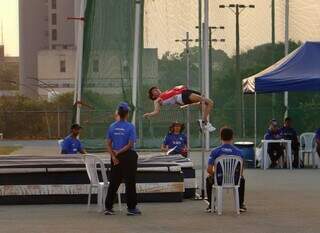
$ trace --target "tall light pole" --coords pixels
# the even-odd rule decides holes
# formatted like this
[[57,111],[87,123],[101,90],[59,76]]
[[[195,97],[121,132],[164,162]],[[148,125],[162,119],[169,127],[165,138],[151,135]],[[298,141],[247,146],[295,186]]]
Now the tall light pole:
[[230,4],[228,5],[219,5],[219,8],[227,8],[232,12],[233,12],[236,18],[236,62],[235,66],[236,70],[236,74],[237,80],[235,94],[236,92],[237,105],[241,107],[241,112],[237,110],[237,129],[241,131],[241,135],[245,137],[245,125],[244,112],[243,95],[241,90],[242,86],[242,83],[240,73],[240,32],[239,21],[240,15],[245,9],[250,8],[255,8],[255,5],[234,4]]
[[[287,56],[289,52],[289,0],[286,0],[285,5],[285,56]],[[288,94],[287,90],[284,94],[284,98],[285,112],[285,117],[289,116],[288,115]]]
[[[185,39],[178,39],[174,41],[177,42],[181,42],[185,44],[186,50],[186,62],[187,72],[186,77],[187,75],[186,85],[189,90],[190,86],[190,48],[189,43],[193,41],[193,40],[189,38],[189,32],[186,32],[186,36]],[[188,154],[189,156],[190,144],[190,108],[188,108],[187,111],[187,142]]]
[[[275,0],[271,0],[271,32],[272,50],[272,62],[274,62],[275,58]],[[272,93],[272,117],[274,120],[275,116],[275,112],[276,98],[275,93]]]
[[136,123],[137,105],[138,89],[139,67],[139,60],[140,40],[140,34],[141,26],[140,22],[141,18],[141,1],[139,0],[135,0],[135,15],[134,34],[134,38],[133,59],[133,69],[132,74],[133,72],[132,79],[132,103],[134,107],[133,115],[132,118],[132,122],[135,126]]

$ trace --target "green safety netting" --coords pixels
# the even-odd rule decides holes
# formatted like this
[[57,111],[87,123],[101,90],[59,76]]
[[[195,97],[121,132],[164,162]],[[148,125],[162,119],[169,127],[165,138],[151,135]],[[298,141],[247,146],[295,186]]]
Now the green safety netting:
[[[225,43],[212,41],[210,65],[210,96],[215,100],[215,109],[211,117],[217,128],[228,125],[235,129],[237,140],[254,140],[254,96],[237,96],[237,77],[244,78],[256,73],[269,66],[284,56],[284,39],[285,1],[275,1],[274,10],[274,41],[272,41],[272,1],[255,1],[243,0],[243,4],[255,4],[255,8],[245,9],[240,16],[240,75],[235,72],[235,17],[233,12],[226,8],[219,8],[219,4],[229,4],[228,1],[209,1],[209,26],[225,26],[224,30],[212,29],[212,39],[225,39]],[[157,85],[163,90],[179,84],[186,84],[186,52],[184,44],[175,40],[185,38],[187,31],[193,40],[190,44],[190,76],[192,89],[199,90],[202,76],[200,70],[202,65],[199,47],[199,30],[195,27],[199,25],[199,0],[143,0],[142,5],[140,46],[139,53],[139,82],[137,112],[138,148],[158,148],[168,129],[170,123],[177,120],[186,123],[186,111],[175,108],[164,108],[160,115],[150,120],[142,119],[142,113],[152,110],[152,103],[147,97],[147,91],[150,86]],[[82,71],[82,101],[91,107],[81,106],[81,123],[84,128],[83,138],[87,146],[95,149],[104,148],[104,139],[107,126],[113,121],[113,114],[119,101],[131,102],[132,72],[135,10],[135,1],[92,0],[87,2],[85,17],[84,44]],[[291,0],[289,19],[289,53],[306,40],[320,40],[319,24],[320,15],[316,13],[320,8],[320,4],[315,0],[300,1]],[[289,93],[289,115],[294,118],[296,127],[299,132],[311,131],[320,126],[316,112],[320,110],[319,93]],[[266,94],[257,96],[257,126],[258,140],[263,136],[270,119],[275,118],[281,122],[285,112],[283,94]],[[195,122],[199,115],[198,109],[191,108],[191,132],[190,139],[192,148],[200,146],[200,136]],[[216,145],[219,141],[217,132],[211,136],[211,145]],[[244,109],[238,103],[238,98],[244,99]],[[203,16],[203,3],[200,10]]]

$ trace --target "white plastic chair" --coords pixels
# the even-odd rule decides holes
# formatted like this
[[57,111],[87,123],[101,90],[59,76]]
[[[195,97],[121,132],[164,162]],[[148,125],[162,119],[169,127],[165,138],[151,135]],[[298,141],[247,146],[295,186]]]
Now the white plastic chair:
[[59,139],[61,140],[57,140],[59,141],[57,142],[60,150],[62,150],[63,146],[64,139]]
[[[214,182],[212,192],[212,206],[215,210],[216,205],[217,207],[218,216],[222,214],[223,196],[223,189],[233,189],[236,213],[240,214],[239,198],[240,176],[242,174],[239,174],[239,180],[235,184],[235,176],[236,168],[239,167],[241,173],[243,162],[242,158],[238,156],[226,155],[220,157],[215,161],[214,168]],[[217,168],[220,164],[222,171],[222,183],[218,186],[217,173]]]
[[[90,209],[91,199],[92,189],[96,188],[97,190],[97,197],[98,211],[100,212],[104,211],[105,205],[105,201],[109,184],[107,177],[106,172],[105,166],[102,160],[96,156],[87,154],[85,155],[84,156],[84,160],[86,167],[87,172],[90,182],[88,197],[88,202],[87,207],[88,211]],[[121,205],[121,195],[119,191],[118,194],[118,200],[120,212],[122,210]],[[102,177],[102,181],[99,180],[99,178],[97,164],[99,164]]]
[[309,132],[307,133],[305,133],[301,134],[300,139],[300,144],[301,144],[299,152],[299,167],[301,159],[304,163],[305,159],[305,155],[307,154],[308,158],[308,164],[311,164],[309,163],[310,159],[310,154],[312,159],[312,165],[314,169],[315,167],[315,145],[315,133]]

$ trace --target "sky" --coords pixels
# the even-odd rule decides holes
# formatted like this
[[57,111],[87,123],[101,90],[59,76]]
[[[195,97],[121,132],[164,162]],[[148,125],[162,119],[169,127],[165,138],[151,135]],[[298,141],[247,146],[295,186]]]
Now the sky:
[[[190,33],[190,38],[194,39],[198,38],[198,32],[195,28],[198,21],[197,11],[198,7],[198,0],[147,0],[145,4],[144,41],[146,47],[153,48],[157,48],[160,55],[167,51],[181,51],[185,46],[181,43],[175,43],[175,40],[184,38],[187,31]],[[229,0],[209,0],[209,26],[225,26],[225,30],[218,30],[213,32],[215,39],[225,39],[226,43],[213,43],[214,48],[223,50],[230,55],[235,54],[235,16],[233,12],[226,8],[223,9],[219,8],[219,4],[227,4],[235,2],[242,4],[255,4],[255,9],[245,9],[240,15],[240,49],[242,52],[252,48],[258,45],[271,42],[271,0],[239,0],[235,1]],[[315,40],[320,41],[320,0],[290,0],[289,21],[289,38],[298,41]],[[275,33],[277,42],[283,42],[285,37],[285,0],[275,0]],[[192,41],[191,46],[198,45]]]
[[[5,48],[5,55],[14,56],[18,56],[19,52],[19,33],[18,12],[18,0],[0,0],[0,32],[1,30],[1,21],[2,23],[3,33],[3,37]],[[0,35],[0,44],[1,42],[1,33]]]
[[[184,45],[173,42],[177,39],[184,38],[186,30],[190,32],[190,37],[194,39],[197,37],[197,31],[194,26],[197,24],[197,4],[198,0],[146,0],[145,8],[144,37],[145,47],[158,48],[159,55],[167,51],[178,51],[183,49]],[[238,0],[237,2],[244,4],[255,4],[257,8],[245,10],[240,17],[240,24],[241,50],[244,51],[253,47],[259,44],[271,42],[271,0]],[[320,40],[320,0],[290,0],[290,20],[289,33],[291,39],[304,41],[307,40]],[[234,54],[235,48],[235,19],[233,13],[226,9],[219,9],[218,5],[222,3],[229,4],[230,0],[210,1],[210,25],[217,26],[223,25],[227,28],[223,31],[216,31],[214,37],[227,39],[225,43],[214,43],[215,48],[224,50],[230,55]],[[19,36],[18,13],[18,0],[0,0],[0,23],[3,22],[3,29],[5,49],[5,55],[17,56],[19,53]],[[276,41],[284,41],[284,6],[285,0],[276,0]]]

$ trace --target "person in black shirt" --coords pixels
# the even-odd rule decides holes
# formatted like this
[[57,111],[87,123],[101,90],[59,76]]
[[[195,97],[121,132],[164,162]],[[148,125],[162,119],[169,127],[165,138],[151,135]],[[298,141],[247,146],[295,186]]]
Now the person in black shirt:
[[299,147],[300,145],[297,132],[296,131],[292,126],[293,121],[292,120],[290,117],[286,117],[284,121],[284,125],[283,126],[280,130],[282,138],[286,140],[291,140],[291,143],[292,151],[294,155],[293,166],[294,168],[298,168],[299,164]]

